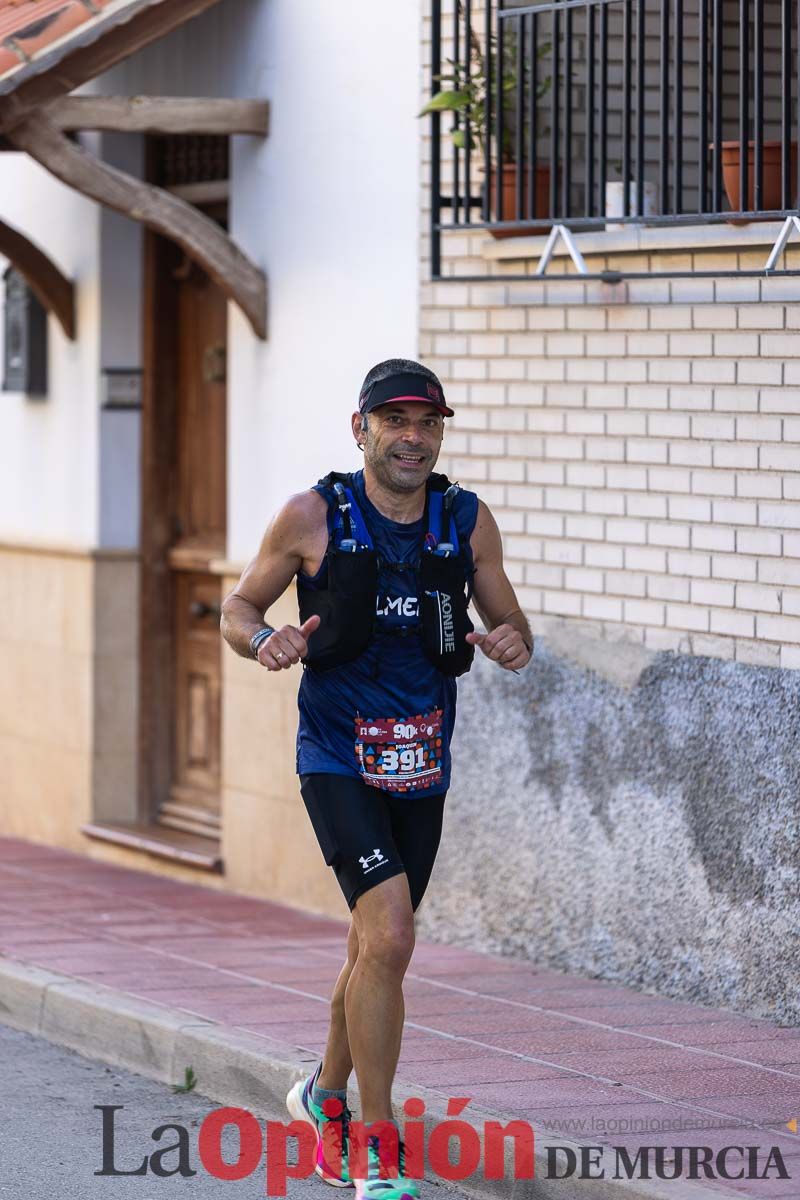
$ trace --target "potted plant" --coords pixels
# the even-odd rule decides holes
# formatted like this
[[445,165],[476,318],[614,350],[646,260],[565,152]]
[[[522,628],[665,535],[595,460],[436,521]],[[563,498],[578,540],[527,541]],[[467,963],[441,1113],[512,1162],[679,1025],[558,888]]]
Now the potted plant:
[[[739,140],[721,141],[721,156],[722,176],[726,195],[732,211],[753,211],[755,202],[755,141],[748,141],[747,186],[746,206],[743,204],[740,192],[741,176],[740,168],[741,148]],[[781,140],[762,140],[763,177],[760,208],[766,211],[783,209],[782,188],[782,170],[783,150]],[[797,204],[797,141],[791,141],[790,149],[791,208]],[[731,224],[748,224],[747,220],[730,221]],[[714,142],[709,147],[713,154]]]
[[[421,117],[433,112],[452,112],[460,118],[460,123],[451,131],[450,138],[456,148],[462,150],[467,146],[467,121],[470,149],[479,151],[485,163],[485,143],[487,80],[487,63],[481,46],[473,31],[468,63],[455,63],[449,59],[450,72],[435,77],[438,84],[448,84],[435,93],[418,114]],[[507,34],[504,42],[502,88],[504,106],[503,143],[498,161],[493,159],[488,179],[482,185],[489,188],[490,209],[495,220],[510,221],[516,219],[518,171],[522,171],[521,187],[523,212],[528,212],[529,174],[527,164],[518,164],[515,158],[517,67],[516,35]],[[548,216],[550,188],[550,163],[537,161],[535,165],[533,215],[541,217]],[[547,227],[518,226],[507,230],[490,230],[491,236],[498,238],[549,231]],[[551,78],[548,74],[537,83],[537,103],[551,88]],[[538,48],[537,59],[542,59],[550,52],[550,42]],[[497,170],[501,176],[501,206],[497,211]],[[497,63],[496,40],[493,36],[491,51],[496,70]],[[496,104],[496,83],[493,79],[492,102]],[[542,128],[545,137],[549,130]],[[527,133],[527,119],[523,139]]]

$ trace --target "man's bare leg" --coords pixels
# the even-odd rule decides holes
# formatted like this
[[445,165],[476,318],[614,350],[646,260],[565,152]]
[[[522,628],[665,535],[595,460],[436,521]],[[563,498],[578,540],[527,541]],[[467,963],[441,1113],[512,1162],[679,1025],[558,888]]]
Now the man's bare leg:
[[407,878],[401,873],[368,890],[357,900],[353,913],[357,942],[357,957],[344,989],[345,1014],[349,1047],[357,1078],[363,1120],[368,1123],[392,1118],[391,1091],[400,1051],[404,1017],[402,983],[414,948],[414,918]]
[[331,1015],[329,1032],[321,1069],[316,1086],[329,1091],[345,1090],[353,1067],[353,1062],[349,1043],[345,1011],[345,994],[348,982],[357,960],[359,947],[358,938],[355,922],[351,919],[347,943],[347,958],[335,984],[331,999]]

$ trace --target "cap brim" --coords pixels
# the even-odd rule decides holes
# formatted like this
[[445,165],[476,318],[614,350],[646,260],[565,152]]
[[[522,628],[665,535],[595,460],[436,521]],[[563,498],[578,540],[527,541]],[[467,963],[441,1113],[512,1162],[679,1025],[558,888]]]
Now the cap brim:
[[375,405],[371,408],[366,408],[366,412],[373,411],[379,407],[384,407],[390,404],[399,403],[416,403],[425,404],[439,412],[445,416],[451,417],[455,415],[453,410],[449,407],[445,405],[436,404],[433,400],[416,395],[409,395],[407,396],[396,396]]

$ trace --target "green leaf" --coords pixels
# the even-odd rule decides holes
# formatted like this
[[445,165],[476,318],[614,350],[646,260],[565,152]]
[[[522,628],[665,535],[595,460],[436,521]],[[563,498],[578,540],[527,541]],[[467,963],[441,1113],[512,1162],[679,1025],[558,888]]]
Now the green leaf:
[[438,93],[429,100],[417,116],[421,116],[438,111],[461,111],[466,108],[470,100],[470,94],[466,91],[445,90]]

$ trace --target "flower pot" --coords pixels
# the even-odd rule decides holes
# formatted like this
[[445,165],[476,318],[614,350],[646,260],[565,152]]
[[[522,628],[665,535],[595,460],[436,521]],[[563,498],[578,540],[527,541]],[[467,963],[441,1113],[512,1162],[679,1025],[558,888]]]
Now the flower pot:
[[[624,216],[624,185],[622,181],[611,181],[605,182],[605,216],[618,218]],[[642,216],[654,216],[657,210],[658,190],[654,182],[644,181],[643,186]],[[629,216],[639,215],[636,211],[638,186],[636,182],[628,181],[628,210]],[[607,231],[631,229],[641,229],[643,225],[637,222],[624,223],[606,221],[605,227]]]
[[[508,162],[502,165],[501,212],[497,213],[496,208],[497,186],[497,170],[494,166],[489,175],[490,198],[490,209],[494,220],[511,221],[516,219],[518,163]],[[549,215],[550,175],[550,163],[536,164],[535,176],[534,217],[545,217]],[[491,236],[497,239],[517,236],[549,233],[550,226],[536,226],[517,224],[510,228],[502,230],[490,229]],[[528,213],[529,178],[528,166],[522,166],[522,213]]]
[[[752,210],[754,206],[755,145],[753,141],[748,142],[747,200],[745,207],[741,204],[740,186],[740,142],[735,140],[721,142],[722,176],[726,194],[732,211]],[[777,139],[762,142],[763,156],[763,177],[761,201],[761,208],[768,211],[782,209],[781,167],[782,163],[782,142]],[[796,207],[797,191],[797,143],[792,141],[790,148],[791,207]],[[746,220],[735,220],[730,224],[748,224]],[[713,154],[714,143],[709,146]]]

